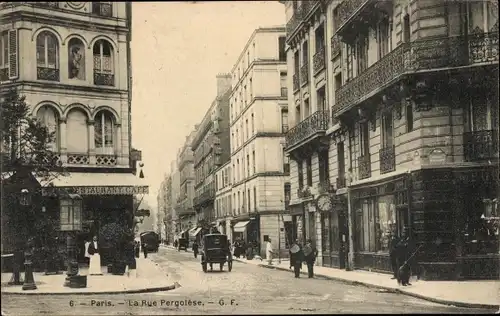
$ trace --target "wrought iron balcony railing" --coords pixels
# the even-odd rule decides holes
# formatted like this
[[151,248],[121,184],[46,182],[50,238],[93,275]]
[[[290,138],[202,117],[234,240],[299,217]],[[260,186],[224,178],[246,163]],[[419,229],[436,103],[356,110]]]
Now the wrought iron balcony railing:
[[302,86],[308,83],[309,81],[309,65],[307,62],[303,64],[300,69],[300,85]]
[[346,186],[346,179],[344,175],[340,175],[336,180],[337,189],[345,188]]
[[371,163],[370,154],[365,154],[367,155],[359,156],[358,159],[358,163],[359,173],[358,175],[360,180],[365,179],[371,177]]
[[347,110],[360,102],[377,90],[381,90],[401,76],[412,72],[451,67],[457,67],[486,62],[498,61],[498,32],[475,34],[467,40],[463,37],[443,37],[416,41],[402,44],[361,73],[336,90],[336,102],[332,109],[334,115]]
[[317,111],[298,124],[298,125],[290,129],[286,135],[286,141],[287,147],[291,147],[296,145],[305,140],[316,134],[320,133],[324,133],[328,129],[329,119],[329,115],[328,111]]
[[486,160],[498,157],[499,144],[498,143],[498,130],[484,130],[482,131],[467,132],[463,134],[463,141],[464,157],[465,161],[472,162],[477,161]]
[[298,72],[296,72],[293,76],[293,90],[294,92],[298,91],[300,87],[299,78]]
[[112,74],[105,73],[101,73],[94,71],[94,84],[97,85],[110,86],[114,86],[114,75]]
[[302,12],[301,10],[297,10],[292,16],[286,25],[286,29],[287,37],[291,35],[297,28],[301,23],[302,21]]
[[357,12],[366,4],[372,0],[344,0],[339,4],[337,8],[338,16],[338,23],[339,27],[340,27],[348,21]]
[[395,146],[389,146],[385,148],[383,148],[379,151],[380,167],[380,173],[382,174],[396,170],[395,169]]
[[331,37],[331,55],[332,53],[331,59],[333,59],[338,56],[341,52],[341,42],[338,35],[335,35]]
[[324,47],[320,47],[313,57],[313,71],[314,75],[317,75],[321,70],[325,69],[325,49]]
[[59,71],[59,69],[53,68],[41,67],[37,67],[37,79],[39,80],[58,81],[60,80]]

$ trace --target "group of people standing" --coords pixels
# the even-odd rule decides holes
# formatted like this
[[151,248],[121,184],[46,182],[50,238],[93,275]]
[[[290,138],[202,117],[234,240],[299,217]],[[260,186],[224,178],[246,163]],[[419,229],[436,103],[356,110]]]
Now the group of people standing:
[[300,278],[300,271],[302,267],[302,263],[306,263],[308,271],[308,277],[313,279],[314,273],[314,266],[316,259],[318,255],[318,250],[313,244],[311,239],[307,239],[305,244],[302,246],[297,238],[292,244],[289,249],[290,261],[290,269],[292,269],[293,267],[295,278]]
[[404,286],[411,285],[410,278],[413,273],[418,275],[417,266],[415,255],[418,249],[412,239],[411,240],[407,227],[402,232],[400,237],[397,236],[395,232],[392,232],[389,244],[389,252],[393,274],[392,279],[396,279],[398,283]]

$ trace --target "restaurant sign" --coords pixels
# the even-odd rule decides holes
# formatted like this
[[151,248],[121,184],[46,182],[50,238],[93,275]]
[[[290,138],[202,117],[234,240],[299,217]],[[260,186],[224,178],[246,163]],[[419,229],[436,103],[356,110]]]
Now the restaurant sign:
[[81,195],[126,195],[145,194],[149,194],[148,186],[77,186],[73,187],[58,187],[42,188],[42,196],[52,196],[62,192]]

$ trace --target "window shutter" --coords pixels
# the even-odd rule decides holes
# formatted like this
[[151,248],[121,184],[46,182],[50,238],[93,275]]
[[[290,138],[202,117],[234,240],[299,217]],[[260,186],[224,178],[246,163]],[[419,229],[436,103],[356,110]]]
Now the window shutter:
[[9,30],[8,36],[9,40],[9,78],[10,80],[14,79],[17,79],[19,75],[18,70],[18,35],[17,30]]

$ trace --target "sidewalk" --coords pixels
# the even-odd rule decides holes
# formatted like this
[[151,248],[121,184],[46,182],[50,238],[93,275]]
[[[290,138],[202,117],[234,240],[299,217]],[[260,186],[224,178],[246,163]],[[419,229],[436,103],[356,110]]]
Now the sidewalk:
[[[500,281],[427,281],[417,280],[413,281],[411,286],[403,287],[398,285],[396,280],[392,280],[390,275],[361,270],[349,271],[327,267],[315,266],[314,269],[315,277],[339,281],[351,284],[359,284],[384,290],[396,293],[404,294],[437,303],[461,307],[498,309],[500,305]],[[291,277],[293,272],[289,268],[289,261],[282,261],[280,265],[276,259],[273,260],[274,264],[270,266],[263,261],[257,260],[235,259],[235,261],[251,264],[266,268],[286,271],[290,271]],[[300,275],[307,275],[307,269],[304,264]]]
[[[18,286],[6,285],[13,273],[1,273],[1,284],[2,294],[24,294],[39,295],[50,294],[55,295],[80,294],[84,295],[97,294],[141,293],[171,290],[181,286],[179,284],[170,280],[164,271],[156,264],[149,259],[137,258],[137,262],[136,277],[130,277],[126,274],[122,276],[109,274],[107,272],[107,267],[102,267],[103,276],[89,275],[87,278],[87,287],[79,289],[70,288],[62,286],[66,277],[66,273],[55,275],[44,275],[44,273],[34,273],[34,277],[37,288],[36,290],[22,290],[22,286]],[[87,275],[88,269],[86,267],[79,270],[79,275]],[[21,273],[21,278],[24,279],[24,273]]]

